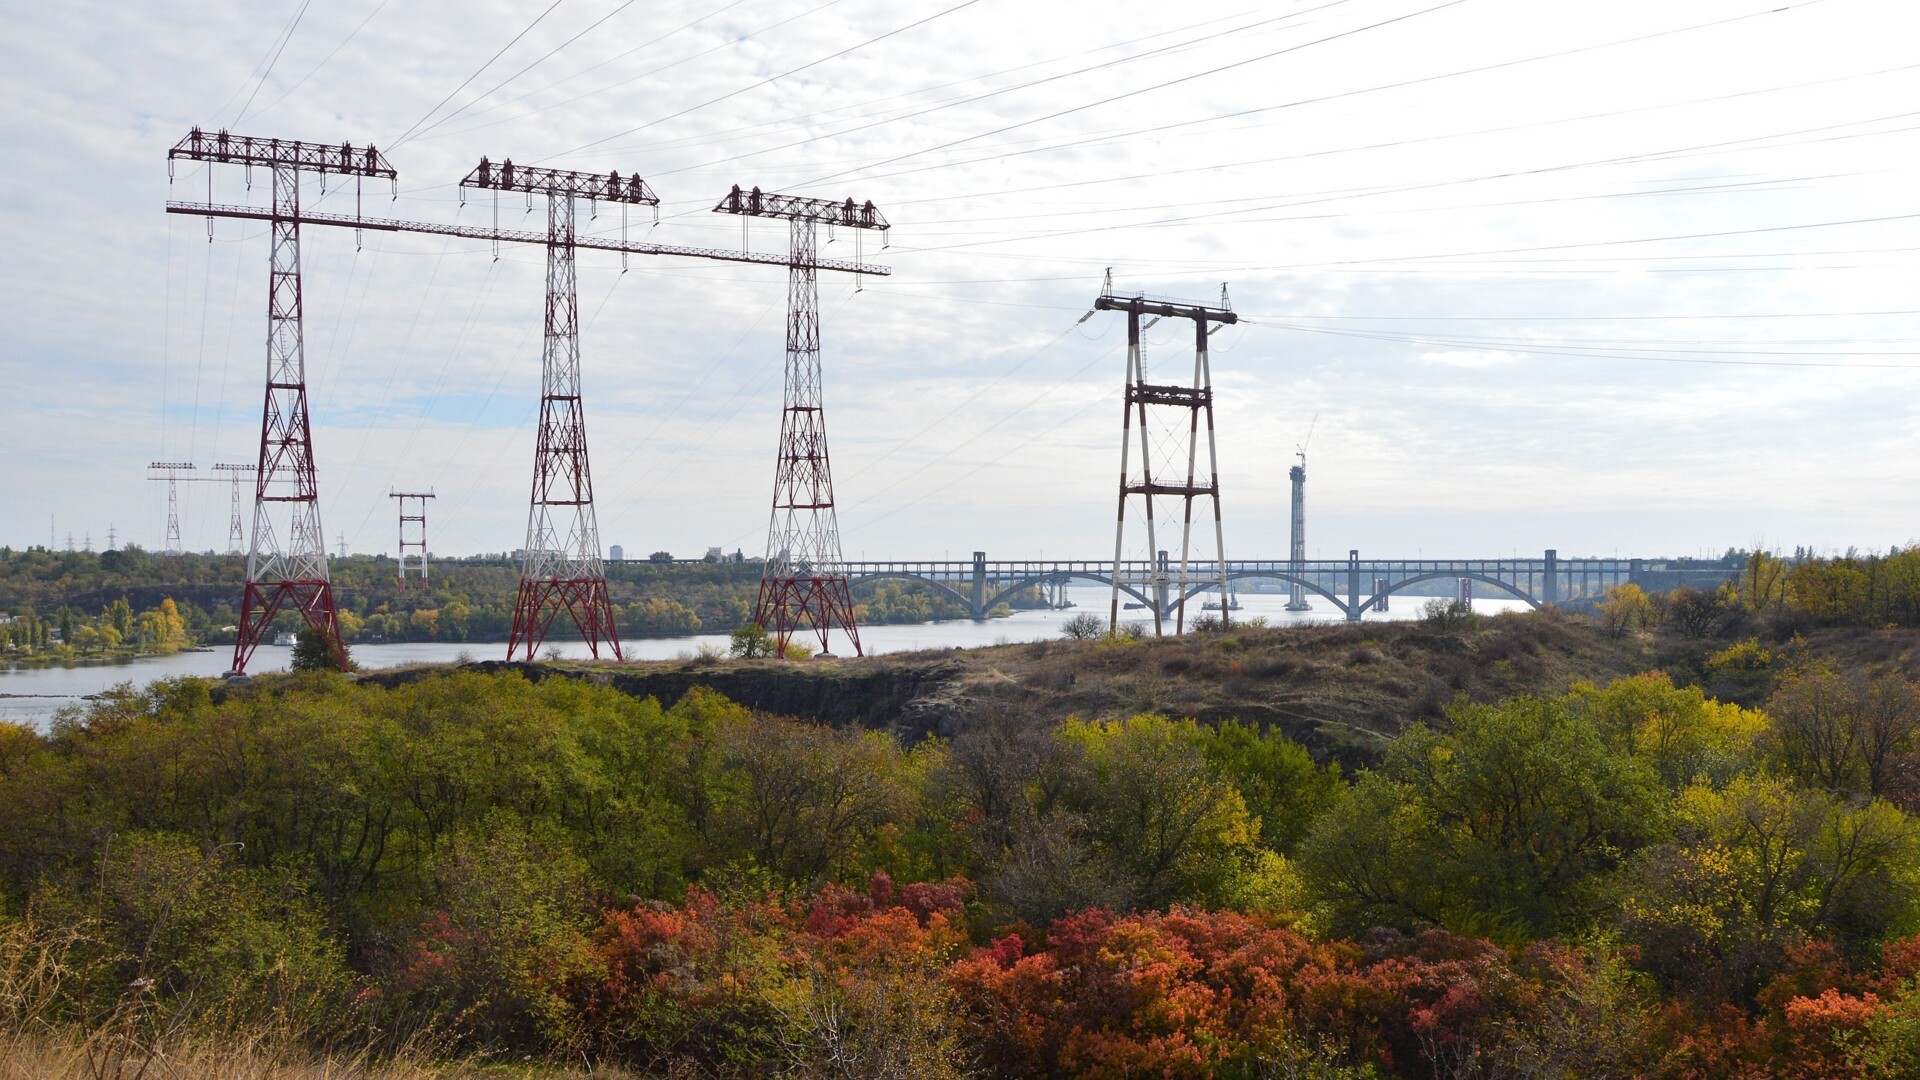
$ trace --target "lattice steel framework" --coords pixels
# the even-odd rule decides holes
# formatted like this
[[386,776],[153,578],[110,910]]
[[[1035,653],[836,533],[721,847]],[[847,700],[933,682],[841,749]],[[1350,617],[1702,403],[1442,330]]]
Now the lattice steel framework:
[[844,630],[856,654],[863,654],[838,532],[825,423],[820,353],[816,246],[817,226],[883,231],[891,227],[871,201],[861,204],[764,193],[757,187],[745,192],[737,184],[715,208],[715,212],[789,220],[791,227],[784,401],[772,507],[763,573],[754,618],[773,638],[776,655],[784,656],[793,633],[803,630],[816,634],[825,653],[834,627]]
[[541,405],[526,542],[507,658],[520,651],[531,661],[560,611],[566,611],[595,659],[604,641],[616,659],[622,655],[606,581],[594,507],[582,401],[576,273],[576,200],[584,198],[630,205],[658,205],[658,198],[637,175],[623,179],[617,174],[591,174],[514,166],[509,159],[496,167],[484,159],[461,183],[462,188],[545,195],[548,208],[547,281]]
[[368,177],[397,180],[397,173],[373,148],[233,136],[223,131],[211,136],[196,128],[170,151],[169,158],[270,169],[272,182],[271,241],[267,345],[267,376],[255,487],[255,505],[246,584],[231,670],[241,673],[282,609],[290,609],[325,635],[338,666],[345,671],[347,661],[332,591],[322,528],[305,377],[299,219],[301,174],[352,176],[357,182]]
[[240,556],[246,554],[246,524],[242,509],[242,478],[258,473],[256,465],[217,463],[211,469],[231,474],[230,487],[229,542],[228,556]]
[[163,555],[167,557],[179,557],[184,553],[178,511],[178,484],[185,474],[193,472],[196,467],[193,463],[175,462],[149,462],[149,479],[167,481],[167,510],[166,537]]
[[[409,570],[414,570],[424,588],[428,580],[428,566],[426,532],[426,500],[437,497],[431,490],[425,493],[409,492],[404,493],[390,490],[390,498],[398,499],[398,586],[406,589]],[[410,536],[409,524],[416,526]],[[415,513],[409,513],[409,502]]]
[[[1191,587],[1205,581],[1216,584],[1222,599],[1221,620],[1230,623],[1229,594],[1220,506],[1216,442],[1208,344],[1214,324],[1235,324],[1238,318],[1229,307],[1224,284],[1219,307],[1112,292],[1110,275],[1094,309],[1126,312],[1128,331],[1127,376],[1124,395],[1122,452],[1109,630],[1118,630],[1122,587],[1143,587],[1152,598],[1155,635],[1163,634],[1170,591],[1173,598],[1175,633],[1183,631],[1185,607]],[[1141,316],[1191,319],[1195,328],[1195,358],[1191,385],[1148,383],[1141,348]],[[1184,481],[1155,479],[1149,433],[1149,410],[1184,410],[1189,431]],[[1176,573],[1170,574],[1169,560],[1159,556],[1154,496],[1176,497],[1182,501],[1181,541]],[[1144,572],[1128,569],[1123,558],[1128,500],[1132,496],[1142,497],[1148,551],[1155,557]],[[1202,499],[1211,502],[1216,551],[1205,564],[1211,572],[1204,579],[1192,574],[1194,503]],[[1197,471],[1199,424],[1205,416],[1209,471],[1203,482]],[[1129,457],[1137,425],[1141,468],[1137,478],[1130,471]]]

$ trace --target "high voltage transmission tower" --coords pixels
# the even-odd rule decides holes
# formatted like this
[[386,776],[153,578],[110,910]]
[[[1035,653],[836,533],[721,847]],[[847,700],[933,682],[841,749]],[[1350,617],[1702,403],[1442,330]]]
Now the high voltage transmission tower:
[[[1230,601],[1219,496],[1219,484],[1208,341],[1216,326],[1237,323],[1223,284],[1219,307],[1184,301],[1114,293],[1110,271],[1093,309],[1126,312],[1128,329],[1127,374],[1124,396],[1122,452],[1109,630],[1118,630],[1121,588],[1128,586],[1145,587],[1151,600],[1156,635],[1163,633],[1168,606],[1174,606],[1175,634],[1184,630],[1185,603],[1193,586],[1211,583],[1220,589],[1222,622],[1230,621]],[[1142,315],[1193,320],[1195,332],[1195,356],[1191,384],[1149,382],[1141,347]],[[1185,478],[1155,477],[1150,421],[1169,411],[1184,411],[1187,430]],[[1177,573],[1171,574],[1159,547],[1154,498],[1158,495],[1182,500],[1180,552]],[[1127,571],[1123,564],[1127,506],[1130,496],[1142,497],[1150,568],[1143,572]],[[1194,503],[1203,498],[1211,503],[1215,544],[1213,561],[1202,576],[1192,573]],[[1209,471],[1204,480],[1197,474],[1199,425],[1204,414]],[[1129,458],[1136,425],[1138,429],[1140,468],[1137,478],[1130,470]],[[1177,420],[1171,437],[1177,440]]]
[[228,556],[244,555],[247,541],[245,520],[242,509],[242,478],[254,475],[259,471],[257,465],[226,463],[217,463],[212,466],[213,470],[228,473],[230,477],[229,538]]
[[862,654],[838,531],[824,418],[820,355],[816,246],[817,226],[884,231],[890,227],[871,201],[862,204],[764,193],[757,187],[745,192],[737,185],[715,208],[715,212],[789,220],[791,226],[784,404],[766,554],[754,620],[772,633],[776,655],[784,656],[792,633],[803,628],[816,634],[825,653],[830,632],[836,625],[845,631],[856,654]]
[[[352,176],[357,184],[366,177],[397,181],[397,173],[370,145],[363,148],[204,133],[197,127],[170,151],[169,158],[207,163],[211,193],[211,165],[223,163],[270,169],[272,198],[267,341],[267,377],[255,487],[255,506],[245,588],[231,670],[242,673],[254,649],[269,635],[275,616],[286,607],[324,635],[336,664],[345,671],[347,660],[334,601],[320,516],[305,374],[300,243],[302,173],[318,174],[324,191],[326,175]],[[284,535],[277,529],[276,510],[284,517]]]
[[582,398],[576,264],[576,200],[583,199],[630,205],[658,206],[658,198],[639,176],[603,175],[514,166],[509,158],[496,168],[484,159],[461,182],[461,188],[544,195],[548,211],[545,320],[540,414],[525,551],[509,643],[509,660],[521,646],[531,661],[556,616],[564,609],[596,659],[603,639],[617,659],[622,655],[606,581],[593,500]]
[[178,509],[178,483],[183,479],[193,479],[188,475],[197,469],[193,463],[169,462],[149,462],[149,479],[167,481],[167,516],[165,545],[162,554],[167,557],[178,557],[183,554]]
[[[422,586],[426,586],[428,579],[428,565],[426,531],[426,500],[435,498],[434,493],[400,492],[390,490],[390,498],[398,500],[398,585],[405,589],[409,570],[415,570]],[[409,523],[417,526],[413,536],[409,535]],[[415,513],[408,514],[410,500]],[[417,555],[409,556],[409,551],[417,551]]]
[[[356,198],[353,214],[307,211],[298,203],[298,172],[395,179],[395,172],[374,150],[204,133],[197,128],[169,153],[171,158],[272,167],[275,179],[273,208],[214,203],[210,174],[207,201],[168,200],[167,213],[213,217],[272,222],[274,291],[270,295],[270,367],[248,591],[277,605],[251,623],[243,621],[233,669],[241,670],[277,607],[290,599],[310,622],[324,625],[337,647],[339,639],[318,516],[299,341],[298,228],[301,224],[460,237],[509,243],[541,244],[548,249],[548,295],[541,420],[527,550],[509,655],[525,640],[529,659],[558,611],[567,609],[596,655],[600,639],[620,653],[598,547],[579,393],[575,250],[587,249],[632,254],[679,256],[727,262],[788,266],[793,276],[803,268],[817,388],[817,303],[812,283],[817,269],[886,276],[891,269],[855,260],[817,258],[813,244],[813,222],[862,229],[887,227],[870,204],[823,204],[833,211],[811,220],[788,255],[670,245],[625,238],[625,207],[658,203],[640,178],[487,165],[474,169],[461,187],[548,195],[549,227],[545,232],[500,229],[497,218],[490,227],[365,217]],[[622,205],[622,236],[579,235],[574,228],[575,203],[581,199]],[[289,551],[280,551],[262,517],[272,501],[294,502],[296,522]],[[288,478],[300,480],[295,495],[268,498],[269,484]],[[300,379],[280,379],[275,363],[290,336],[293,362],[283,366]],[[282,301],[288,286],[293,304],[289,320]],[[852,626],[849,602],[844,625]]]

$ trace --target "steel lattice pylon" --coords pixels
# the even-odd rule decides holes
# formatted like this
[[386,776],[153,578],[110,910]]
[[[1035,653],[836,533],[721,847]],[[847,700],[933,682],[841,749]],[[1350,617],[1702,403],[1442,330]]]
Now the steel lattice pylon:
[[[267,377],[256,479],[252,540],[232,669],[240,673],[282,609],[292,610],[325,635],[337,664],[345,670],[346,656],[334,603],[317,501],[317,484],[305,381],[300,243],[300,182],[302,173],[395,179],[396,173],[373,148],[234,136],[224,131],[210,135],[196,127],[169,152],[169,158],[270,169],[272,190]],[[277,527],[276,516],[284,516],[284,534]]]
[[857,655],[863,655],[838,530],[825,425],[820,355],[816,243],[818,226],[884,230],[890,227],[871,203],[837,202],[741,190],[737,185],[715,211],[742,215],[789,219],[791,227],[784,403],[767,548],[754,621],[771,633],[776,655],[783,656],[796,630],[817,634],[822,653],[828,650],[830,632],[837,627],[844,631]]
[[565,610],[595,659],[604,642],[616,659],[623,658],[606,580],[593,500],[581,388],[576,262],[576,198],[586,198],[638,205],[657,205],[658,199],[637,175],[590,174],[514,166],[509,159],[496,167],[484,159],[460,184],[469,189],[522,192],[545,195],[548,208],[547,275],[541,403],[527,533],[507,658],[521,652],[532,661],[556,617]]
[[[1169,606],[1173,608],[1176,634],[1184,629],[1186,600],[1192,587],[1204,583],[1216,585],[1221,596],[1221,621],[1230,622],[1231,595],[1228,584],[1221,512],[1208,341],[1214,323],[1233,324],[1238,319],[1228,306],[1224,284],[1219,307],[1113,293],[1110,270],[1107,281],[1093,308],[1126,312],[1128,323],[1128,370],[1124,397],[1122,453],[1109,631],[1118,630],[1122,586],[1145,586],[1152,601],[1155,634],[1161,634]],[[1195,361],[1190,385],[1149,383],[1141,350],[1141,315],[1192,320],[1195,328]],[[1149,428],[1149,408],[1185,410],[1189,433],[1184,480],[1155,479]],[[1130,496],[1142,497],[1151,569],[1144,574],[1126,573],[1123,564],[1126,511]],[[1154,500],[1156,495],[1182,499],[1181,542],[1176,572],[1170,572],[1168,555],[1158,548]],[[1210,571],[1200,576],[1192,569],[1194,500],[1211,500],[1216,551]],[[1210,470],[1204,481],[1197,472],[1199,427],[1204,414]],[[1136,479],[1129,470],[1130,448],[1137,425],[1141,472]]]

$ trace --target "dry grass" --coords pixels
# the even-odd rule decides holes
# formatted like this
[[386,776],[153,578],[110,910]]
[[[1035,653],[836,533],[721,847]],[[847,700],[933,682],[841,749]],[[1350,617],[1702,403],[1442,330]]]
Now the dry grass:
[[512,1062],[450,1057],[431,1039],[421,1037],[389,1053],[351,1046],[331,1051],[314,1049],[307,1032],[274,1017],[235,1020],[198,1014],[188,1005],[162,1013],[134,987],[106,1014],[86,1019],[73,995],[84,974],[73,965],[85,946],[98,945],[89,926],[47,927],[29,917],[0,920],[0,1080],[477,1080],[624,1080],[622,1073],[586,1073],[534,1061]]
[[0,1035],[0,1080],[482,1080],[614,1080],[624,1074],[603,1071],[590,1073],[533,1063],[507,1063],[478,1060],[437,1060],[425,1053],[405,1052],[376,1059],[365,1051],[324,1054],[305,1049],[269,1030],[218,1036],[181,1034],[152,1045],[106,1030],[83,1031],[62,1028],[45,1031]]

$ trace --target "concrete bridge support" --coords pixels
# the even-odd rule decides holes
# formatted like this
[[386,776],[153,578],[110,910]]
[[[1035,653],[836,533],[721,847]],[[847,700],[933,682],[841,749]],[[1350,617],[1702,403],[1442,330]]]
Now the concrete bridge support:
[[988,617],[985,602],[987,594],[987,581],[986,552],[974,550],[970,599],[971,618],[975,621],[983,621]]
[[1346,612],[1348,621],[1360,621],[1362,616],[1359,598],[1360,578],[1359,553],[1357,549],[1350,549],[1347,573],[1347,582],[1348,586]]
[[1545,549],[1543,578],[1540,596],[1543,604],[1551,606],[1560,603],[1558,556],[1556,549]]

